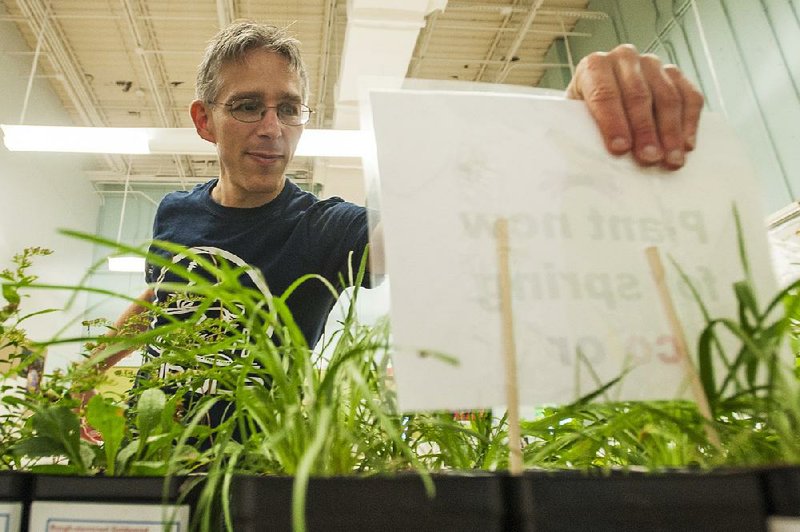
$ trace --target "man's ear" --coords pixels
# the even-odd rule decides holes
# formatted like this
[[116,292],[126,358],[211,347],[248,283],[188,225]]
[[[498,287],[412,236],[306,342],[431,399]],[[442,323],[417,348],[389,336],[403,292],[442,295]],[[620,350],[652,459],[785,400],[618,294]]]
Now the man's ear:
[[197,132],[200,137],[212,143],[216,144],[215,136],[213,132],[213,122],[206,104],[200,100],[194,100],[191,105],[190,110],[191,117]]

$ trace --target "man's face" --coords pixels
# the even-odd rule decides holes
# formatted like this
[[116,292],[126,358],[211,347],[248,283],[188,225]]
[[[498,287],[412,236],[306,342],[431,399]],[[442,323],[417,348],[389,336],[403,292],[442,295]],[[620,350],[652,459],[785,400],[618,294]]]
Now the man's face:
[[[287,102],[302,103],[301,83],[298,75],[290,69],[287,60],[278,54],[263,50],[253,50],[246,55],[244,62],[224,64],[220,71],[220,88],[213,105],[194,102],[192,106],[192,116],[200,136],[216,144],[221,167],[219,191],[215,191],[215,197],[227,206],[250,207],[261,205],[274,199],[282,190],[285,182],[284,172],[292,158],[304,126],[286,126],[278,118],[274,106]],[[269,108],[262,120],[252,123],[244,123],[232,117],[228,107],[224,106],[242,98],[260,100]]]

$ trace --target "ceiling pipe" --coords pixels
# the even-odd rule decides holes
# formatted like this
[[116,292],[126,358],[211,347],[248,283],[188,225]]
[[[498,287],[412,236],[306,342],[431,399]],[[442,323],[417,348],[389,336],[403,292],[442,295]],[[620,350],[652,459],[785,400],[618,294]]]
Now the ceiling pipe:
[[529,11],[514,40],[505,55],[504,64],[494,79],[495,83],[502,83],[507,76],[511,68],[511,64],[515,57],[521,45],[536,17],[540,8],[545,0],[535,0]]
[[[95,187],[95,193],[101,196],[114,195],[132,196],[141,197],[146,201],[157,207],[160,203],[142,191],[132,190],[129,188],[126,190],[105,190],[99,189]],[[101,183],[93,183],[94,186]]]
[[[504,4],[476,4],[452,1],[448,3],[448,10],[455,11],[486,12],[496,12],[517,14],[528,12],[528,9],[524,7],[511,6]],[[605,20],[609,18],[608,14],[600,11],[593,11],[587,10],[583,11],[574,9],[551,9],[540,9],[540,15],[545,16],[558,16],[599,20]]]
[[216,5],[218,24],[220,29],[227,27],[235,18],[235,12],[232,0],[216,0]]
[[19,123],[24,125],[28,105],[33,82],[38,66],[39,59],[44,38],[44,33],[50,21],[50,4],[48,4],[41,27],[37,35],[36,47],[28,80],[24,97],[22,108],[20,115]]
[[132,164],[132,158],[129,158],[127,171],[126,176],[124,183],[124,191],[121,209],[120,210],[120,216],[118,225],[118,229],[116,243],[120,244],[122,235],[122,231],[123,227],[127,204],[128,194]]
[[[106,126],[105,120],[98,112],[98,105],[86,83],[85,78],[77,67],[78,63],[74,58],[74,54],[66,48],[65,40],[58,37],[58,24],[54,21],[46,26],[43,36],[48,49],[52,52],[54,62],[64,75],[65,87],[83,124],[87,126]],[[44,25],[46,8],[42,4],[41,0],[18,0],[18,5],[33,32],[38,33]]]
[[[438,63],[470,65],[481,65],[482,67],[493,66],[502,66],[506,64],[505,60],[476,60],[468,58],[463,58],[455,57],[451,58],[445,57],[428,57],[424,59],[430,63]],[[518,62],[514,64],[514,69],[561,68],[570,68],[570,63],[548,62]]]
[[[520,0],[514,0],[514,3],[510,6],[503,6],[504,9],[500,10],[503,16],[500,26],[495,34],[488,51],[484,56],[484,60],[488,61],[492,59],[502,37],[502,33],[509,29],[509,25],[516,6]],[[475,81],[482,81],[488,64],[482,64],[477,73],[473,79]],[[459,6],[450,6],[452,7],[459,8]]]
[[[57,22],[57,17],[53,17],[50,23],[45,25],[44,21],[47,10],[41,0],[16,0],[25,21],[33,33],[38,34],[43,26],[46,26],[43,32],[44,43],[49,51],[48,58],[61,79],[63,87],[78,116],[81,125],[87,126],[104,127],[108,125],[105,119],[98,110],[99,105],[73,52],[68,47]],[[105,155],[104,160],[116,173],[124,170],[124,161],[120,156],[112,155]]]
[[[139,58],[143,68],[150,93],[156,108],[156,112],[163,128],[176,126],[167,113],[161,94],[161,86],[166,86],[166,80],[162,79],[160,84],[156,79],[156,75],[151,66],[146,54],[143,53],[145,47],[143,38],[135,20],[136,19],[130,0],[122,0],[122,5],[127,25],[134,42],[134,51]],[[154,59],[158,64],[159,60],[156,55]]]
[[[507,28],[496,28],[455,24],[446,24],[438,23],[436,28],[444,30],[451,30],[471,32],[502,32],[500,33],[516,32],[518,28],[505,27]],[[533,34],[579,37],[592,37],[593,33],[570,31],[566,32],[557,30],[531,29],[528,33]]]
[[[161,87],[167,87],[168,81],[163,63],[158,55],[154,55],[156,73],[151,65],[147,55],[139,52],[145,48],[143,37],[137,25],[131,0],[121,0],[125,19],[135,44],[135,48],[142,64],[149,89],[153,100],[156,106],[157,114],[163,127],[169,128],[179,126],[174,110],[168,114],[161,92]],[[187,174],[183,157],[175,155],[174,159],[179,178],[183,181]],[[154,36],[149,22],[145,20],[144,24],[148,39],[148,44],[154,43]],[[170,111],[176,107],[167,93],[168,104]],[[140,13],[142,11],[140,2],[137,2]],[[189,175],[192,167],[189,165]]]
[[315,106],[316,113],[315,120],[315,127],[320,128],[324,127],[325,112],[326,110],[325,102],[330,66],[330,44],[333,27],[335,24],[335,12],[336,0],[326,0],[323,18],[322,49],[320,56],[320,63],[319,75],[317,81],[317,94]]
[[568,61],[570,70],[570,78],[574,78],[575,74],[575,69],[576,67],[569,40],[567,37],[567,33],[563,20],[559,19],[560,24],[562,28],[563,34],[563,40]]

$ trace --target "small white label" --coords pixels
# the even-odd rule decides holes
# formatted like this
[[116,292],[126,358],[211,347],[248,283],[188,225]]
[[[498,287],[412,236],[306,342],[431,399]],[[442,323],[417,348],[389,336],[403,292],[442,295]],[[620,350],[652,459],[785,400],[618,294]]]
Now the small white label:
[[778,516],[769,516],[767,522],[767,528],[769,532],[800,532],[800,517]]
[[0,532],[20,532],[20,526],[22,510],[22,503],[0,503]]
[[188,505],[125,504],[86,503],[64,502],[34,502],[31,507],[30,532],[162,532],[166,530],[173,532],[185,532],[188,528],[190,515]]

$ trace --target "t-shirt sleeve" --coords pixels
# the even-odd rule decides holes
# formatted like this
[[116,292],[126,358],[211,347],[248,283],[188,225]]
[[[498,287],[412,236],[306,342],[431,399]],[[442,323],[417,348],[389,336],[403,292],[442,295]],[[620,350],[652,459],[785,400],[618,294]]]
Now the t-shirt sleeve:
[[[369,241],[369,226],[366,208],[344,201],[339,198],[331,198],[314,206],[320,208],[314,227],[310,229],[314,235],[311,240],[315,243],[325,276],[336,286],[340,286],[340,278],[348,286],[354,283]],[[361,285],[367,287],[371,286],[368,265]]]

